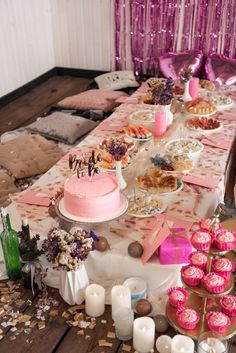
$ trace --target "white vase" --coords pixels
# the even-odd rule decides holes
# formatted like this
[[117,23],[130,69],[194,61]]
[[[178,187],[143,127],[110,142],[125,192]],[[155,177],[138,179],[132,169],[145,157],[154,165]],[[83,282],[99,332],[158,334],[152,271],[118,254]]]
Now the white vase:
[[189,92],[189,85],[190,81],[188,81],[184,83],[184,93],[182,97],[182,100],[185,102],[191,101],[192,99],[192,98]]
[[62,270],[60,272],[60,279],[59,292],[62,297],[69,305],[80,304],[85,300],[85,290],[89,282],[86,270],[84,264],[81,264],[79,268],[78,269],[74,271],[70,271]]
[[119,184],[120,188],[120,190],[122,190],[126,188],[127,184],[124,178],[123,179],[122,170],[122,166],[121,161],[116,161],[116,178]]
[[171,111],[171,104],[167,105],[158,105],[158,111],[166,112],[167,122],[167,126],[170,126],[172,124],[173,120],[173,113]]

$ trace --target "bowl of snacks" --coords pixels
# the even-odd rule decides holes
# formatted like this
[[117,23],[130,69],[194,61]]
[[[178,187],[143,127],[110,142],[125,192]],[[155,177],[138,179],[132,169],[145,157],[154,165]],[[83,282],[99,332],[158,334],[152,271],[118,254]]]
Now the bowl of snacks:
[[222,128],[222,123],[220,123],[217,119],[204,117],[205,116],[201,116],[197,117],[194,117],[189,119],[185,121],[185,126],[189,129],[194,131],[207,132],[213,132],[217,131]]
[[184,174],[189,172],[193,167],[193,161],[189,157],[187,154],[172,155],[168,155],[162,156],[158,154],[157,154],[153,157],[151,157],[151,160],[154,165],[154,166],[163,171],[166,173],[175,174]]
[[195,164],[204,148],[204,146],[200,141],[190,138],[181,138],[177,139],[173,139],[166,143],[165,148],[167,154],[174,155],[187,155]]
[[129,115],[128,118],[130,125],[141,125],[147,128],[152,132],[154,131],[154,111],[150,110],[139,110],[141,111],[137,111]]

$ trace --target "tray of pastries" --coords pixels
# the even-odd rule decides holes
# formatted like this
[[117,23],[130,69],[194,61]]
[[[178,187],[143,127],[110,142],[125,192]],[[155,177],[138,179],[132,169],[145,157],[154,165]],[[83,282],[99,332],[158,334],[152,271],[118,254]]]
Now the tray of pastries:
[[222,128],[222,124],[217,120],[213,118],[201,117],[196,117],[186,120],[185,124],[186,126],[187,127],[192,130],[209,131],[216,131]]
[[164,194],[171,194],[179,192],[183,187],[183,183],[180,179],[175,176],[174,175],[165,173],[156,168],[149,168],[146,174],[142,176],[138,176],[137,179],[137,186],[148,191],[151,193]]
[[199,81],[200,87],[200,89],[212,91],[214,91],[216,88],[214,83],[208,80],[202,79]]
[[190,113],[194,115],[200,115],[207,116],[215,114],[217,111],[216,107],[214,104],[207,100],[203,98],[200,97],[185,103],[186,108],[188,113]]

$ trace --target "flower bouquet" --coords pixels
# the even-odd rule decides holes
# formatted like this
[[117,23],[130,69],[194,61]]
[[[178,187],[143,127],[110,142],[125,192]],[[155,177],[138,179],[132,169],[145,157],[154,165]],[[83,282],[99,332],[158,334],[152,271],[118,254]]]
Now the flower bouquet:
[[69,233],[61,229],[55,228],[50,231],[47,239],[44,240],[42,247],[49,262],[51,262],[55,270],[60,270],[60,293],[64,300],[71,305],[83,303],[85,296],[85,288],[89,282],[84,264],[84,262],[90,251],[95,250],[95,241],[99,239],[93,231],[88,232],[80,228],[75,229]]

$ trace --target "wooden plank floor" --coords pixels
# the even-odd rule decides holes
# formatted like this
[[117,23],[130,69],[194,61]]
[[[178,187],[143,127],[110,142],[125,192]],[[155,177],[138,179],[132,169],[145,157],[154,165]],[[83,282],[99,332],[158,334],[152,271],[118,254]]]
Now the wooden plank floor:
[[35,121],[40,114],[49,110],[51,106],[56,104],[57,102],[66,97],[84,91],[92,80],[91,79],[66,76],[54,76],[24,95],[18,98],[0,109],[0,135],[5,132],[19,128]]

